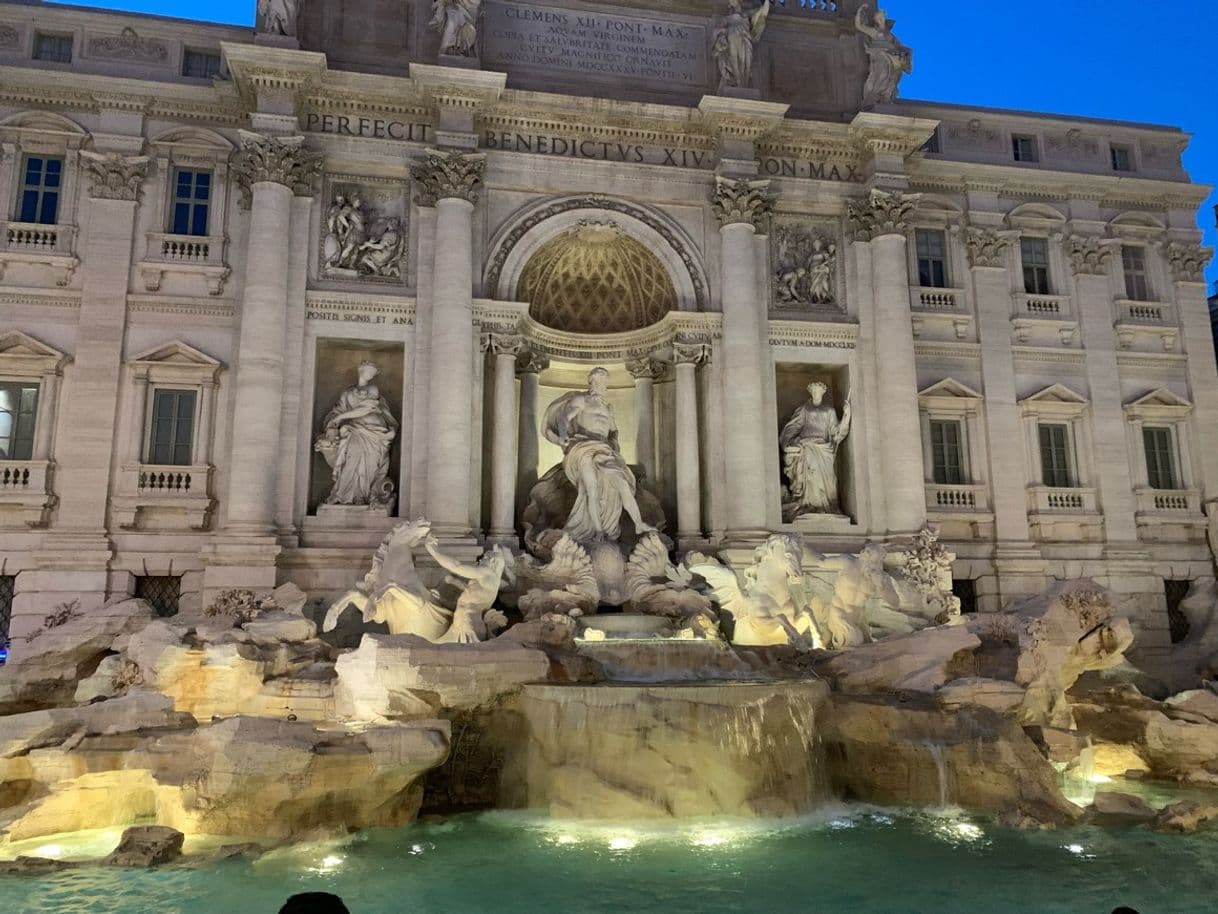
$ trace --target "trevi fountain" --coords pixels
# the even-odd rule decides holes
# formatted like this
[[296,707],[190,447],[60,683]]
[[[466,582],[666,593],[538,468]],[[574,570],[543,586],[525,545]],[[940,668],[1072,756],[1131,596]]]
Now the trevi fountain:
[[[390,22],[378,5],[259,0],[255,30],[0,2],[0,54],[45,61],[79,15],[89,51],[60,75],[87,88],[90,138],[59,112],[0,119],[5,179],[23,161],[21,221],[9,223],[0,279],[46,290],[0,343],[1,413],[0,546],[12,654],[0,670],[0,910],[33,912],[272,911],[296,892],[334,892],[355,912],[1096,912],[1128,906],[1149,914],[1213,910],[1218,870],[1218,593],[1207,532],[1218,549],[1213,433],[1218,377],[1180,336],[1196,329],[1204,251],[1184,225],[1197,190],[1178,169],[1178,137],[1155,127],[1129,141],[1180,197],[1163,220],[1112,214],[1140,180],[1092,173],[1093,122],[1045,136],[1052,165],[1094,181],[1066,215],[1034,201],[1000,213],[1008,198],[1065,199],[1074,191],[1004,190],[1005,114],[954,112],[896,98],[913,57],[882,10],[858,1],[614,3],[433,0]],[[67,227],[43,224],[65,160],[70,189],[90,184],[83,268]],[[163,208],[174,232],[151,225],[146,258],[118,277],[108,259],[138,210]],[[956,206],[934,156],[947,153],[981,176]],[[46,313],[75,309],[97,338],[71,345]],[[20,90],[22,102],[73,112],[60,83]],[[231,243],[225,231],[211,180],[233,182]],[[217,125],[140,136],[146,117]],[[584,140],[536,134],[535,116],[590,132]],[[830,48],[843,82],[815,68]],[[554,73],[574,81],[570,98],[552,94]],[[1018,255],[1028,287],[1007,288]],[[106,303],[126,300],[127,326]]]

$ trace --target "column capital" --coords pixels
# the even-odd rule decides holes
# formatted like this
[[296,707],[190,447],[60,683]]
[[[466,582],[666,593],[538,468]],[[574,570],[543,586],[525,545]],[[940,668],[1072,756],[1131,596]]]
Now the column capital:
[[1074,276],[1092,275],[1097,276],[1107,276],[1113,253],[1120,244],[1119,239],[1108,239],[1096,236],[1071,235],[1065,241],[1065,248]]
[[481,338],[482,351],[488,352],[500,357],[509,357],[516,358],[524,352],[526,344],[524,338],[520,335],[500,333],[484,333]]
[[872,189],[865,200],[849,201],[847,208],[848,229],[853,240],[868,242],[887,235],[905,236],[909,228],[909,219],[922,195]]
[[696,366],[711,361],[711,345],[708,340],[696,337],[682,338],[678,337],[673,344],[673,362],[677,365],[691,364]]
[[1005,268],[1007,252],[1020,235],[1016,230],[998,230],[971,226],[965,229],[963,238],[971,266],[975,268]]
[[1165,252],[1171,271],[1174,283],[1205,283],[1204,271],[1214,254],[1214,250],[1193,242],[1171,242],[1166,248]]
[[516,369],[518,375],[533,374],[539,374],[549,368],[550,360],[547,356],[531,347],[525,347],[518,356]]
[[91,180],[90,195],[92,199],[118,200],[138,202],[150,159],[146,156],[127,156],[115,153],[101,153],[90,151],[80,151],[80,162],[83,170]]
[[411,176],[417,187],[415,202],[421,207],[434,207],[439,200],[452,198],[477,203],[485,171],[486,158],[484,154],[453,152],[432,149],[426,151],[426,159],[411,166]]
[[643,380],[658,380],[663,377],[667,369],[666,363],[654,355],[630,358],[626,362],[626,370],[636,381]]
[[739,180],[716,176],[716,183],[712,198],[712,210],[721,227],[736,224],[746,224],[758,229],[764,226],[772,212],[777,197],[769,190],[771,184],[770,180]]
[[298,196],[310,196],[316,192],[316,184],[321,172],[323,158],[304,149],[305,136],[274,137],[240,130],[241,145],[232,158],[230,167],[241,193],[243,205],[248,208],[252,202],[253,185],[262,182],[278,183],[287,187]]

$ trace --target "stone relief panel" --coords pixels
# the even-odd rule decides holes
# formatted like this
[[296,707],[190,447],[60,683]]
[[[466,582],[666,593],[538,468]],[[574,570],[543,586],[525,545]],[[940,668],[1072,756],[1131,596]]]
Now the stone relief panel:
[[0,49],[9,50],[15,50],[20,48],[21,42],[21,33],[16,27],[6,24],[0,24]]
[[87,43],[87,56],[98,59],[125,61],[148,64],[165,64],[169,58],[169,48],[163,41],[139,36],[133,28],[126,26],[119,35],[101,36],[91,36]]
[[1002,134],[992,126],[985,124],[979,119],[974,118],[963,124],[945,124],[944,128],[949,139],[963,148],[978,149],[1000,150],[1004,148]]
[[325,205],[321,226],[318,271],[320,278],[340,280],[403,284],[407,271],[407,239],[409,207],[406,184],[392,180],[335,175],[327,176],[323,190]]
[[1068,159],[1075,160],[1083,160],[1100,156],[1100,145],[1098,139],[1084,134],[1079,129],[1072,129],[1061,135],[1048,135],[1047,142],[1049,149]]
[[793,220],[777,220],[771,235],[771,279],[773,306],[778,311],[845,311],[845,287],[841,266],[842,246],[835,228],[827,223],[822,224]]

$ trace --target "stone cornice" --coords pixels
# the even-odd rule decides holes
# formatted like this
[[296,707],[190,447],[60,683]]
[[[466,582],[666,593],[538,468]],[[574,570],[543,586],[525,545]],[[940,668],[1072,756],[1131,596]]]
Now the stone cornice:
[[480,110],[497,101],[502,94],[506,84],[506,74],[489,71],[471,70],[413,62],[409,66],[410,77],[420,97],[434,106]]
[[697,108],[702,122],[709,133],[722,139],[756,142],[781,125],[789,108],[788,104],[729,98],[709,95],[702,98]]
[[325,54],[292,49],[221,42],[221,48],[234,83],[244,97],[255,99],[267,94],[278,95],[295,95],[321,82],[328,72]]
[[871,153],[891,154],[906,157],[923,146],[933,134],[937,125],[937,121],[868,112],[864,112],[857,115],[849,125],[849,136],[858,149]]

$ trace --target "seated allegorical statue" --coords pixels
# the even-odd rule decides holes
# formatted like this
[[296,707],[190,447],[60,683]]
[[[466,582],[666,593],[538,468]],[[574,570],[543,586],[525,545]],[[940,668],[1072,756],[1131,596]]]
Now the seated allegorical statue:
[[315,450],[323,456],[332,470],[333,486],[323,504],[386,507],[393,502],[395,487],[389,477],[390,450],[398,432],[399,425],[373,380],[378,374],[378,367],[368,360],[358,367],[358,382],[343,392],[325,419],[322,432],[315,444]]
[[788,522],[800,516],[811,514],[841,515],[836,464],[836,458],[839,447],[849,434],[852,416],[849,396],[840,417],[833,406],[824,402],[828,387],[820,382],[813,382],[807,389],[811,398],[795,412],[782,430],[780,441],[790,497],[784,500],[784,519]]

